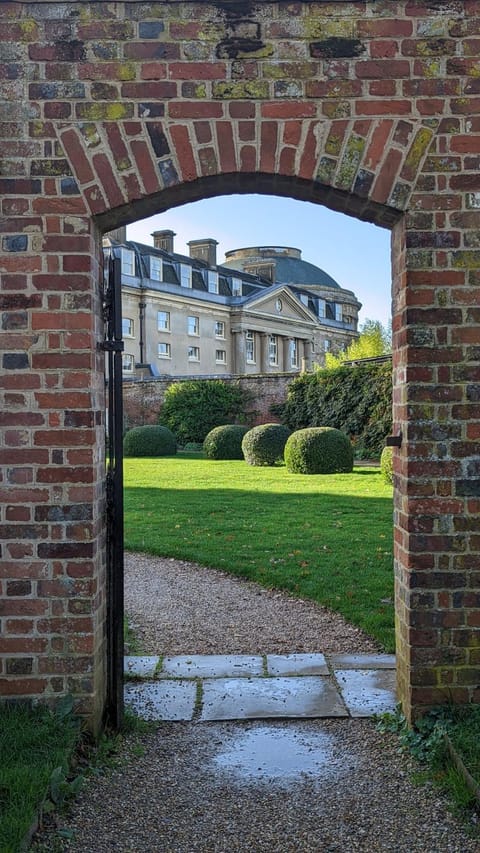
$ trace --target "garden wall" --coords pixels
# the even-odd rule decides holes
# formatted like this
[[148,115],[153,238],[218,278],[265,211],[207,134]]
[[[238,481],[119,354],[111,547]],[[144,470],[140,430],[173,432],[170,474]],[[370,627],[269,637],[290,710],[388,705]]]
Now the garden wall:
[[408,718],[440,702],[480,702],[480,466],[478,450],[480,435],[480,247],[480,1],[472,0],[332,0],[325,2],[174,2],[7,1],[0,4],[1,144],[1,401],[3,432],[1,438],[0,692],[4,695],[52,702],[71,692],[77,708],[97,726],[105,706],[107,584],[105,533],[105,396],[101,278],[101,236],[106,231],[188,202],[233,193],[268,193],[314,202],[392,230],[393,380],[395,509],[394,517],[398,694]]
[[[222,378],[222,382],[239,384],[250,396],[249,410],[254,413],[252,420],[252,425],[270,422],[279,422],[280,419],[271,412],[271,406],[283,404],[286,398],[288,386],[294,377],[290,374],[279,374],[275,375],[264,375]],[[125,427],[129,428],[140,425],[157,423],[159,411],[163,402],[165,390],[173,383],[182,380],[178,378],[143,380],[123,384],[124,418]],[[191,377],[185,377],[185,381],[191,381]]]

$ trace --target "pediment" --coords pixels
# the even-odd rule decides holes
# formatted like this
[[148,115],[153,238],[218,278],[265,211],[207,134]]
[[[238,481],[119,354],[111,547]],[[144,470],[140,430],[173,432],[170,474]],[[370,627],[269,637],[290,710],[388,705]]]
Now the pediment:
[[317,322],[315,315],[294,295],[290,289],[284,286],[280,286],[273,289],[269,289],[266,293],[260,294],[250,298],[242,307],[246,310],[270,317],[277,320],[289,320],[307,322]]

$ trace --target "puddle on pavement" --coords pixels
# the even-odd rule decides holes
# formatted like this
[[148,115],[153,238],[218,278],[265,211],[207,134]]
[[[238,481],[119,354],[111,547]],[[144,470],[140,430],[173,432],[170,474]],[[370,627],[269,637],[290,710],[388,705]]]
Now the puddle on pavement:
[[355,757],[350,754],[346,756],[344,749],[334,736],[321,732],[306,732],[297,727],[281,728],[262,726],[256,728],[239,732],[213,760],[217,768],[237,777],[240,781],[253,782],[267,781],[286,784],[300,780],[324,779],[334,776],[339,777],[350,770],[355,763]]

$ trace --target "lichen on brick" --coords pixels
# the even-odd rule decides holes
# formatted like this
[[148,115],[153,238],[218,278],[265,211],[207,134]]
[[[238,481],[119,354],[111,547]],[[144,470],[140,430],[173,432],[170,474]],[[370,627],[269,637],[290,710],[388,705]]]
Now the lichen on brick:
[[267,98],[269,94],[269,84],[265,81],[252,80],[252,81],[237,82],[233,83],[223,82],[213,84],[213,97],[217,99],[236,99],[251,98],[260,99]]
[[360,56],[365,50],[365,46],[359,39],[330,37],[320,41],[311,42],[309,46],[310,55],[315,58],[352,58]]

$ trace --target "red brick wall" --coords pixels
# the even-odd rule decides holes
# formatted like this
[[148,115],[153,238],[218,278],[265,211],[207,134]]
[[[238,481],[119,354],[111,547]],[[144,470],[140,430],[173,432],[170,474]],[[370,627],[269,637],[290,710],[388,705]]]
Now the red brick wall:
[[[237,383],[248,392],[250,399],[248,410],[254,414],[251,425],[276,422],[280,421],[271,411],[271,407],[283,403],[286,398],[288,386],[292,379],[292,374],[276,374],[274,375],[259,375],[236,378],[222,378],[223,382],[232,382]],[[157,423],[166,390],[177,379],[156,379],[128,383],[124,383],[123,390],[124,420],[125,426],[129,428],[140,425]]]
[[400,697],[409,716],[438,701],[478,701],[480,596],[478,513],[480,508],[479,312],[480,110],[479,76],[480,8],[479,0],[384,0],[349,2],[236,4],[128,2],[7,2],[0,7],[0,70],[6,102],[1,115],[2,420],[2,565],[0,577],[1,654],[0,689],[6,695],[39,696],[48,701],[69,690],[93,719],[102,712],[104,679],[103,388],[97,264],[101,231],[188,201],[232,191],[269,192],[317,202],[393,229],[395,422],[404,442],[395,455],[395,559]]

